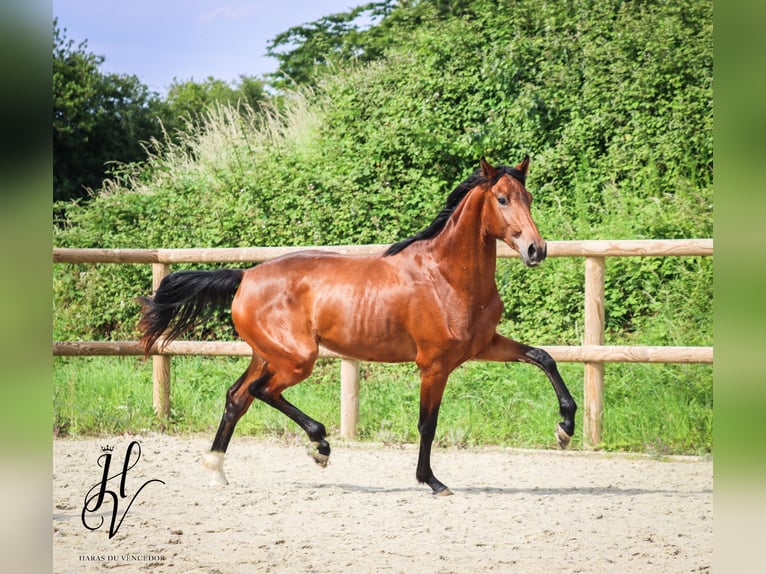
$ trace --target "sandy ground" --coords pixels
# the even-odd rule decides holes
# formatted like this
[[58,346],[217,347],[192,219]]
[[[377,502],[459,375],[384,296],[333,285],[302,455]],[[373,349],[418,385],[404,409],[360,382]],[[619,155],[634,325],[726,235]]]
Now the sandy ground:
[[[597,453],[496,449],[435,449],[432,459],[435,474],[453,490],[454,497],[435,497],[414,479],[416,446],[393,447],[335,442],[329,466],[322,470],[306,454],[306,447],[235,436],[225,460],[228,487],[210,487],[199,457],[209,446],[209,436],[178,437],[154,434],[82,440],[54,440],[52,521],[54,573],[134,572],[200,574],[273,573],[353,573],[610,572],[710,572],[713,552],[713,461],[681,457],[662,461],[645,457]],[[105,503],[85,517],[92,528],[104,517],[102,528],[91,531],[84,527],[82,513],[87,491],[101,481],[103,471],[97,464],[102,445],[114,446]],[[142,456],[126,474],[124,494],[120,490],[120,475],[129,443],[139,441]],[[117,533],[109,539],[109,525],[112,512],[109,490],[118,498]]]

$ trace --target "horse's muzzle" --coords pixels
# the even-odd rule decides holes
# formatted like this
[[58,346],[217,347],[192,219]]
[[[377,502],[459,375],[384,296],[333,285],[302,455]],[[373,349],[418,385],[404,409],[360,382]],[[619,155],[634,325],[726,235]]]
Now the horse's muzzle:
[[530,243],[527,249],[526,253],[522,253],[522,259],[527,266],[533,267],[539,265],[547,257],[547,243],[543,241],[540,244]]

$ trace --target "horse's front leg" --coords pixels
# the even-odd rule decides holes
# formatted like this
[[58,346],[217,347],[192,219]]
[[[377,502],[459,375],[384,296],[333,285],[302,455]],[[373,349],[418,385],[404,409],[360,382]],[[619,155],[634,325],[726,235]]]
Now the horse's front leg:
[[543,349],[528,346],[496,333],[491,341],[474,359],[481,360],[508,362],[512,361],[530,363],[542,369],[550,381],[558,398],[560,413],[564,418],[556,427],[555,435],[558,443],[561,448],[567,447],[574,433],[575,425],[574,418],[577,406],[559,373],[554,359]]
[[433,495],[442,496],[447,496],[452,494],[449,488],[436,478],[431,468],[430,459],[432,445],[435,435],[441,401],[449,373],[436,368],[425,368],[421,366],[420,411],[418,428],[420,435],[420,443],[416,475],[418,481],[431,487]]

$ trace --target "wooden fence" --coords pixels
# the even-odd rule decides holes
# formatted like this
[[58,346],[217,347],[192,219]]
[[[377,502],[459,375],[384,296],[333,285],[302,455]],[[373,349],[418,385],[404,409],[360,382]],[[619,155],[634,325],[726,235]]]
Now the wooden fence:
[[[585,305],[583,346],[542,346],[558,362],[584,362],[584,388],[583,441],[586,448],[596,447],[601,441],[604,385],[603,364],[608,362],[675,363],[713,363],[713,347],[623,346],[604,346],[604,285],[606,257],[681,256],[713,256],[713,239],[681,239],[677,240],[597,240],[548,242],[548,257],[585,257]],[[255,247],[249,248],[159,249],[79,249],[53,248],[53,263],[151,263],[153,268],[152,289],[156,289],[163,278],[170,273],[170,265],[180,263],[257,263],[306,248],[302,247]],[[158,416],[167,417],[170,410],[170,356],[175,355],[203,355],[250,356],[250,349],[245,342],[208,342],[174,341],[161,352],[153,348],[153,405]],[[320,357],[336,357],[341,359],[341,437],[352,438],[356,436],[359,401],[359,362],[338,356],[320,347]],[[74,342],[53,342],[53,354],[57,356],[119,356],[144,354],[136,341],[78,341]],[[323,246],[310,248],[350,254],[380,253],[386,245],[361,245],[357,246]],[[498,257],[518,257],[517,253],[503,243],[498,243]]]

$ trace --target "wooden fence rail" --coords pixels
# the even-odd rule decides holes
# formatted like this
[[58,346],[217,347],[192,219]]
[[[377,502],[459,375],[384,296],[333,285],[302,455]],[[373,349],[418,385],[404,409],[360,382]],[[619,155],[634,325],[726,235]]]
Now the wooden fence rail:
[[[583,346],[543,346],[558,362],[584,362],[584,390],[583,441],[586,448],[597,447],[601,441],[603,408],[603,365],[607,362],[674,363],[713,363],[713,347],[627,346],[604,346],[604,293],[605,257],[684,256],[713,256],[713,239],[679,239],[675,240],[610,240],[548,241],[548,257],[585,257],[585,318]],[[153,272],[152,288],[156,289],[163,278],[170,273],[170,265],[180,263],[257,263],[309,247],[253,247],[247,248],[167,249],[83,249],[53,248],[53,263],[83,263],[152,264]],[[153,405],[158,416],[167,417],[170,410],[170,356],[178,355],[250,356],[250,349],[245,342],[210,342],[172,341],[162,352],[155,346],[151,352],[153,363]],[[359,401],[359,362],[339,356],[320,347],[320,357],[341,358],[341,412],[340,431],[342,436],[352,438],[356,435]],[[53,354],[57,356],[119,356],[144,354],[137,341],[69,341],[53,343]],[[309,248],[351,254],[380,253],[387,245],[360,245],[356,246],[313,246]],[[518,257],[517,253],[503,243],[498,243],[498,257]]]

